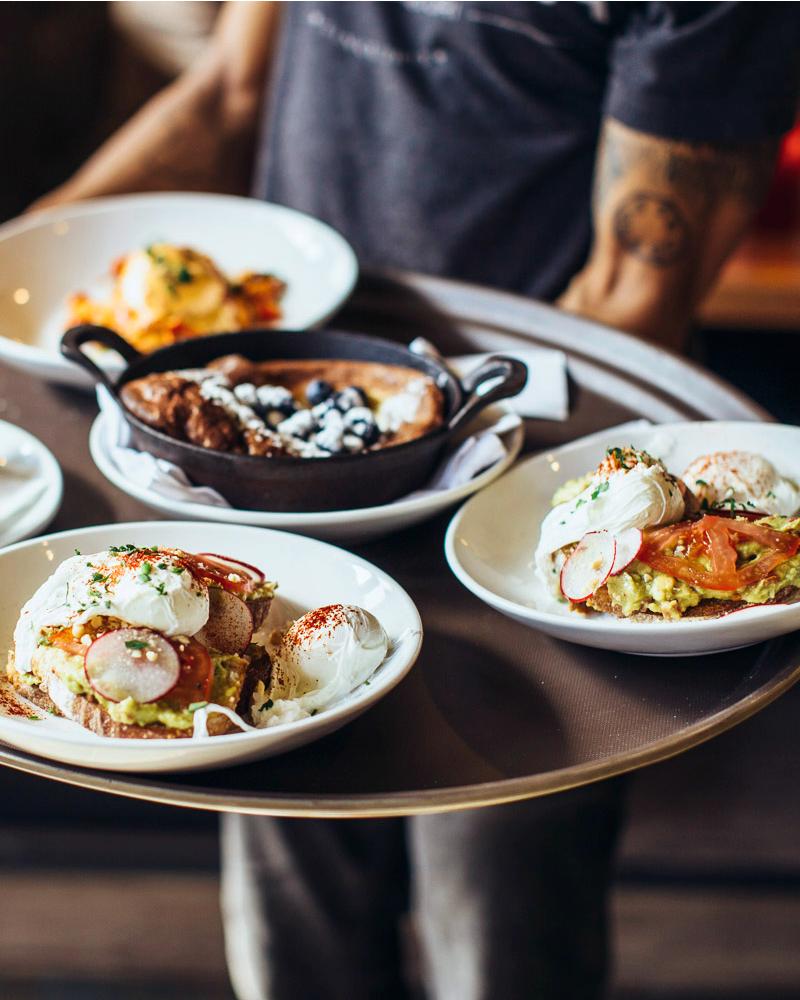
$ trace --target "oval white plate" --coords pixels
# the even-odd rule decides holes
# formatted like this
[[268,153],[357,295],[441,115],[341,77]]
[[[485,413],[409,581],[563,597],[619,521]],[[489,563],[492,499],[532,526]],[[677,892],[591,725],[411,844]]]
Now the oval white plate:
[[280,588],[268,621],[276,624],[318,606],[336,602],[355,603],[375,613],[392,641],[389,656],[371,678],[339,703],[311,718],[266,729],[202,739],[144,740],[99,737],[75,723],[43,713],[39,719],[19,719],[0,715],[0,740],[25,751],[70,764],[108,770],[153,772],[210,769],[271,756],[311,742],[343,726],[388,693],[413,666],[422,644],[422,625],[417,609],[409,596],[393,579],[372,564],[345,551],[319,541],[270,530],[205,523],[165,522],[139,522],[86,528],[54,534],[14,545],[0,552],[0,573],[5,583],[0,594],[0,647],[9,649],[20,607],[62,560],[73,554],[75,547],[84,552],[98,551],[112,544],[165,545],[182,547],[189,551],[217,551],[258,565]]
[[[101,413],[92,424],[89,442],[92,458],[103,475],[120,490],[156,511],[173,517],[275,528],[342,543],[359,544],[399,531],[433,517],[459,501],[482,489],[499,477],[514,463],[524,443],[524,429],[521,425],[503,435],[507,451],[502,459],[467,483],[420,497],[404,498],[389,504],[362,509],[307,513],[267,512],[219,507],[194,502],[169,499],[135,483],[122,474],[109,455],[105,421]],[[472,429],[493,424],[505,413],[513,412],[510,406],[500,403],[486,409]]]
[[716,652],[756,643],[800,628],[800,604],[747,609],[716,619],[645,623],[621,620],[611,615],[573,613],[546,593],[533,574],[533,556],[541,522],[550,507],[550,499],[560,484],[597,466],[608,447],[632,444],[662,458],[670,470],[679,475],[694,458],[713,451],[738,449],[757,452],[768,458],[783,475],[800,481],[800,428],[766,423],[706,422],[651,425],[642,420],[591,435],[562,448],[530,458],[463,506],[450,522],[445,541],[447,561],[459,580],[482,600],[507,616],[553,636],[580,644],[623,652],[662,656],[674,656]]
[[[38,438],[14,424],[0,420],[0,546],[4,546],[36,534],[49,524],[59,510],[63,494],[63,478],[59,464],[53,455]],[[23,475],[14,475],[13,464],[15,460],[29,464],[30,472]],[[10,470],[5,467],[10,458]]]
[[351,247],[337,232],[314,218],[285,207],[246,198],[208,194],[162,193],[118,196],[57,207],[0,226],[0,358],[11,365],[50,380],[83,387],[92,385],[87,373],[59,355],[59,341],[68,321],[66,301],[73,292],[105,293],[110,289],[109,269],[115,257],[158,240],[189,245],[209,254],[230,276],[247,269],[271,271],[287,282],[280,327],[297,330],[321,324],[342,305],[355,284],[359,267]]

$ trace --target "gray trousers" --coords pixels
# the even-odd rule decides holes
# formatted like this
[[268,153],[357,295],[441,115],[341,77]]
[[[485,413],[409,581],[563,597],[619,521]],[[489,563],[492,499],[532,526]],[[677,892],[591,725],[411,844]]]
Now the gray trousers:
[[621,782],[608,783],[506,806],[397,820],[285,820],[235,815],[224,817],[222,903],[229,970],[238,1000],[391,1000],[408,996],[403,981],[398,925],[408,906],[419,945],[426,994],[435,1000],[589,1000],[603,996],[607,962],[606,900],[621,809]]

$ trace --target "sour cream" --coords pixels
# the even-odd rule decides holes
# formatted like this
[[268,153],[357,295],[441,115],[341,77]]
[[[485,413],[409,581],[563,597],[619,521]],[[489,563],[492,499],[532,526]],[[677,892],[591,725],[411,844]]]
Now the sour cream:
[[798,485],[780,475],[772,464],[764,457],[754,453],[739,451],[713,453],[700,457],[690,464],[683,475],[683,479],[701,503],[705,501],[708,506],[730,506],[736,509],[761,511],[767,514],[790,516],[800,509],[800,489]]
[[368,680],[387,655],[388,637],[377,619],[365,609],[351,605],[335,604],[311,611],[296,621],[283,636],[275,659],[278,675],[285,679],[282,683],[284,692],[292,691],[292,697],[271,699],[272,704],[266,707],[266,691],[260,703],[253,705],[252,715],[254,723],[262,727],[305,718],[317,711],[330,707]]
[[542,522],[535,558],[537,574],[554,594],[559,595],[560,552],[566,546],[576,543],[588,532],[602,530],[617,532],[633,527],[642,529],[672,523],[681,519],[685,512],[685,502],[676,479],[669,474],[661,462],[644,453],[626,449],[612,449],[593,475],[588,485],[575,497],[554,507]]
[[48,627],[58,628],[85,623],[96,616],[117,618],[129,625],[151,628],[168,636],[196,634],[207,623],[209,612],[208,590],[204,583],[195,579],[175,555],[163,550],[143,553],[105,551],[89,555],[76,555],[64,561],[40,587],[23,607],[14,634],[16,667],[21,672],[27,671],[42,629]]

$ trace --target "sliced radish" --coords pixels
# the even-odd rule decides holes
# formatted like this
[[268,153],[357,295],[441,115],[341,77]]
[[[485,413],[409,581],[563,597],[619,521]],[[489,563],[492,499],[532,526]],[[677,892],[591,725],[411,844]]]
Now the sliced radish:
[[642,546],[643,538],[643,533],[640,528],[632,527],[615,534],[616,552],[610,575],[615,575],[621,572],[636,558]]
[[87,649],[84,659],[84,670],[89,683],[98,694],[112,702],[120,702],[129,697],[141,704],[159,700],[171,691],[179,680],[181,668],[179,654],[170,641],[159,633],[145,628],[124,628],[99,636]]
[[560,585],[563,595],[574,604],[584,602],[604,584],[610,575],[615,561],[616,553],[616,540],[608,531],[587,532],[564,563],[560,577]]
[[196,637],[209,648],[228,654],[243,652],[250,643],[254,629],[253,617],[247,605],[241,598],[226,590],[211,586],[209,590],[209,618],[204,628]]
[[226,574],[231,573],[242,576],[256,584],[262,582],[265,578],[264,573],[256,567],[232,558],[212,553],[200,553],[198,557],[201,561]]

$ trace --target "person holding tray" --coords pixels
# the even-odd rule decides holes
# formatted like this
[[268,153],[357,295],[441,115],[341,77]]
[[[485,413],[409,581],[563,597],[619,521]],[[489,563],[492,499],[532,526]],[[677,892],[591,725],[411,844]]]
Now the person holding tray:
[[[795,5],[771,6],[766,14],[748,4],[442,3],[227,3],[207,52],[104,145],[78,173],[37,205],[130,191],[180,189],[246,192],[308,212],[331,224],[350,240],[364,265],[407,268],[482,283],[553,301],[560,307],[675,348],[683,347],[696,308],[752,218],[768,186],[780,136],[791,127],[796,107],[800,18]],[[303,821],[234,816],[224,819],[224,912],[230,973],[240,1000],[404,997],[398,926],[411,887],[426,987],[437,1000],[596,997],[603,993],[606,965],[605,906],[623,789],[617,781],[500,808],[381,821]],[[408,738],[425,743],[409,718]]]

